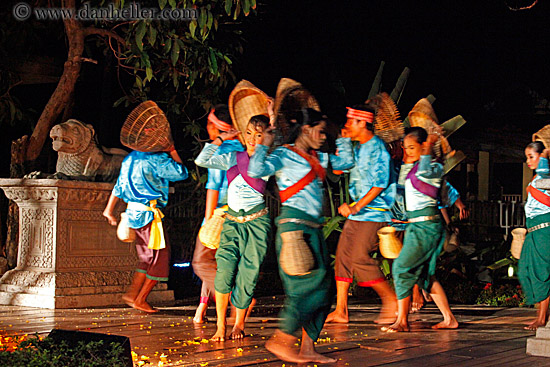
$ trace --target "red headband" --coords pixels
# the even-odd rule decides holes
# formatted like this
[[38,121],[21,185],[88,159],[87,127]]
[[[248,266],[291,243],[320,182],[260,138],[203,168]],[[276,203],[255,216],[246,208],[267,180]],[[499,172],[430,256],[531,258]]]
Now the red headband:
[[220,120],[214,115],[215,109],[212,109],[208,116],[208,121],[210,122],[218,129],[225,132],[229,131],[232,127],[231,125],[225,122]]
[[364,120],[369,123],[372,123],[374,119],[374,114],[371,112],[354,109],[350,107],[346,107],[348,110],[346,117],[349,118],[361,120]]

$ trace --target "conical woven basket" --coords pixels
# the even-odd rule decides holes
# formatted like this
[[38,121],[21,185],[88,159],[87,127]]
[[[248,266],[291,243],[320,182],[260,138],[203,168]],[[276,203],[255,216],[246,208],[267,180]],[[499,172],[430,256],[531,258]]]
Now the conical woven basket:
[[201,228],[198,235],[200,242],[206,247],[211,249],[215,249],[219,248],[219,246],[223,224],[225,220],[225,210],[218,208],[214,212],[211,218],[209,218]]
[[438,124],[438,120],[431,104],[427,98],[423,98],[417,102],[413,108],[409,113],[408,116],[411,127],[421,127],[425,129],[428,134],[439,134],[440,136],[433,149],[436,156],[443,157],[452,151],[451,147],[447,139],[443,135],[443,128]]
[[281,251],[279,255],[279,262],[282,270],[287,274],[293,276],[297,276],[309,274],[315,265],[315,261],[312,253],[308,245],[303,238],[303,231],[300,230],[281,233],[282,245]]
[[134,242],[136,237],[134,229],[128,227],[128,221],[127,216],[125,212],[122,212],[120,221],[117,227],[117,236],[120,241],[125,242]]
[[394,102],[387,93],[383,92],[375,97],[377,103],[377,107],[374,126],[374,133],[387,143],[391,143],[402,138],[404,134],[404,128],[401,120],[400,119],[400,114]]
[[533,133],[532,141],[540,141],[544,144],[545,148],[550,148],[550,125],[549,125],[544,126],[544,127],[534,134]]
[[295,112],[305,108],[311,108],[317,111],[321,111],[318,103],[314,96],[298,82],[292,79],[286,78],[282,78],[279,83],[277,89],[273,108],[276,118],[275,127],[277,128],[279,135],[286,136],[289,124],[288,120]]
[[520,257],[523,245],[527,232],[528,231],[524,228],[515,228],[515,229],[511,231],[511,233],[513,237],[510,250],[513,257],[517,259],[520,259]]
[[268,110],[269,97],[261,90],[248,81],[246,80],[241,80],[235,87],[229,96],[228,105],[234,128],[242,132],[238,137],[238,138],[244,146],[244,138],[250,118],[256,115],[264,115],[269,117]]
[[394,227],[387,226],[379,229],[377,233],[379,237],[379,248],[382,256],[388,259],[395,259],[398,257],[403,245],[400,240],[396,237],[395,233],[396,231]]
[[154,152],[165,151],[174,146],[169,123],[165,115],[155,102],[151,101],[145,101],[136,107],[128,116],[120,132],[120,140],[122,144],[134,150],[145,152]]

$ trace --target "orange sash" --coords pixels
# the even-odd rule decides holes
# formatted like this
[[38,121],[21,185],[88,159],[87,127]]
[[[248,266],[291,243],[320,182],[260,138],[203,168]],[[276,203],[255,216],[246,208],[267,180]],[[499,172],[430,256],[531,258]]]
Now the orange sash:
[[286,189],[279,192],[281,200],[281,202],[284,202],[306,187],[309,184],[318,176],[322,180],[324,180],[326,174],[325,170],[321,165],[317,156],[316,151],[312,150],[311,155],[304,152],[290,145],[282,145],[286,148],[294,152],[299,155],[303,158],[310,164],[312,168],[304,177],[294,184]]

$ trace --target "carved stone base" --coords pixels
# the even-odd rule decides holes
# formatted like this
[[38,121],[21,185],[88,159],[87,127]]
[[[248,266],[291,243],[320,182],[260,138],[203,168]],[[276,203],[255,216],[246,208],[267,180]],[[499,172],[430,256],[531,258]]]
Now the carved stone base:
[[[0,304],[52,308],[100,307],[125,304],[121,298],[131,283],[136,264],[136,251],[134,245],[120,242],[116,237],[116,228],[108,224],[102,213],[112,189],[113,184],[41,179],[0,179],[0,185],[10,199],[14,200],[19,206],[19,241],[17,267],[4,274],[0,280]],[[159,284],[147,298],[152,304],[174,302],[173,291],[167,289],[166,284]]]

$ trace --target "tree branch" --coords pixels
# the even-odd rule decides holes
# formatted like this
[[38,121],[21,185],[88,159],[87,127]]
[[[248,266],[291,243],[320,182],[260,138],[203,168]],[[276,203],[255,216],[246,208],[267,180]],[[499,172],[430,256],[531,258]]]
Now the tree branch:
[[120,36],[114,32],[110,30],[98,28],[91,26],[90,26],[83,29],[84,34],[84,38],[90,35],[95,35],[106,36],[110,38],[113,38],[122,44],[125,44],[125,40]]

